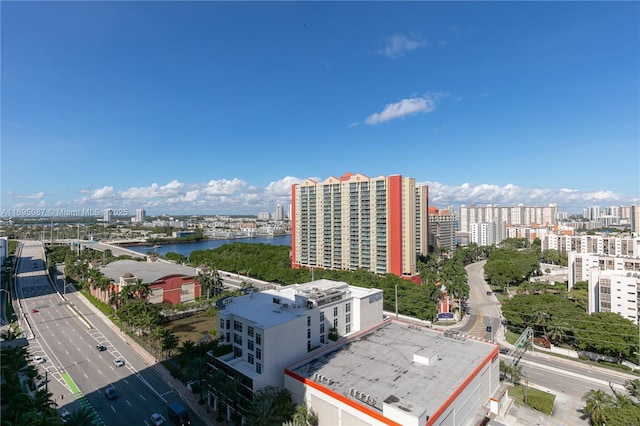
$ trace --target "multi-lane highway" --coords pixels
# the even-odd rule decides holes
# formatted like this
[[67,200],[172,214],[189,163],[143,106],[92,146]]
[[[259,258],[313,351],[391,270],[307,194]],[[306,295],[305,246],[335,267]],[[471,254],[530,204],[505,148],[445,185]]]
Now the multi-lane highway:
[[[47,277],[42,242],[27,242],[22,245],[17,271],[17,291],[23,316],[29,325],[34,338],[29,340],[29,351],[32,356],[41,356],[45,361],[38,365],[41,374],[49,380],[46,386],[60,408],[66,408],[71,411],[82,405],[90,406],[106,425],[117,425],[124,420],[139,425],[151,425],[150,415],[156,411],[166,417],[167,403],[179,399],[170,386],[164,382],[124,340],[121,333],[105,322],[105,318],[87,305],[83,297],[68,289],[64,296],[55,288]],[[104,395],[107,386],[114,386],[119,398],[111,400]],[[118,367],[112,361],[121,357],[125,362],[124,366]],[[100,351],[95,348],[100,344],[106,346],[106,350]]]

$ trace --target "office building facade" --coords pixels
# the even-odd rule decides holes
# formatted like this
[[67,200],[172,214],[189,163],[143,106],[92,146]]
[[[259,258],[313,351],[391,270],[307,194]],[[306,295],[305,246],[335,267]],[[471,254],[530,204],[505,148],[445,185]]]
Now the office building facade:
[[310,179],[292,186],[292,267],[356,270],[363,269],[380,274],[390,273],[418,282],[416,254],[428,254],[428,187],[416,185],[415,179],[398,175],[370,178],[364,175],[348,173],[339,178],[331,177],[320,183]]

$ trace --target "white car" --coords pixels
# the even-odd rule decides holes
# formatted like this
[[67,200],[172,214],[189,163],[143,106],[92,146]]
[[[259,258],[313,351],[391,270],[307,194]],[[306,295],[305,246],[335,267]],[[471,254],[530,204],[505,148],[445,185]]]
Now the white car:
[[123,359],[121,358],[116,358],[113,360],[113,364],[117,367],[120,367],[125,365],[125,363]]
[[165,424],[165,420],[164,417],[157,413],[155,413],[151,415],[151,418],[153,425],[158,426]]
[[41,356],[35,356],[33,359],[34,363],[37,364],[41,364],[45,362],[46,360]]

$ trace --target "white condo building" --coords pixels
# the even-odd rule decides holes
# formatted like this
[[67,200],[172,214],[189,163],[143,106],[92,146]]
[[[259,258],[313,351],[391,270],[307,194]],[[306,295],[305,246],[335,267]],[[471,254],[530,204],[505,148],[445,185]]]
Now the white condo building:
[[640,257],[640,236],[633,237],[629,236],[623,237],[618,237],[603,235],[570,235],[554,233],[550,233],[541,237],[541,250],[557,250],[563,252],[574,251],[580,253],[589,253],[610,256]]
[[603,271],[596,267],[591,267],[588,272],[588,308],[589,314],[596,312],[615,312],[638,325],[638,288],[640,288],[640,272],[620,271]]
[[283,387],[284,368],[305,357],[313,350],[333,342],[328,337],[334,327],[338,336],[343,336],[369,328],[381,322],[383,317],[383,292],[379,289],[369,289],[351,286],[346,283],[327,280],[317,280],[305,284],[295,285],[226,299],[223,309],[218,311],[220,340],[234,347],[232,353],[214,360],[213,367],[226,371],[232,370],[241,378],[251,393],[267,385]]

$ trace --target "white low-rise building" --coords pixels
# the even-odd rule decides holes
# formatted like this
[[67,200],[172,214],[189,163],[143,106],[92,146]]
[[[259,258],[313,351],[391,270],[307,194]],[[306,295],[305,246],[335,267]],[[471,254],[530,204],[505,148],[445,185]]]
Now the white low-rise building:
[[588,287],[588,306],[589,314],[596,312],[614,312],[638,324],[638,288],[640,288],[640,272],[622,271],[603,271],[596,267],[589,268]]
[[229,355],[213,359],[213,367],[226,372],[233,371],[234,376],[241,377],[247,388],[254,392],[268,385],[282,387],[285,367],[309,355],[313,350],[332,343],[329,335],[343,336],[369,328],[381,322],[383,318],[383,293],[381,289],[355,287],[343,282],[337,282],[323,279],[307,283],[253,293],[245,296],[228,298],[222,302],[223,309],[218,311],[220,341],[232,345],[233,350]]
[[498,410],[501,402],[493,398],[500,394],[498,346],[487,342],[465,339],[411,324],[390,320],[375,328],[348,339],[340,346],[292,366],[285,371],[285,386],[291,393],[295,404],[304,404],[318,416],[319,424],[328,426],[379,425],[426,426],[435,425],[478,425],[488,415],[489,407],[495,402],[493,409]]

